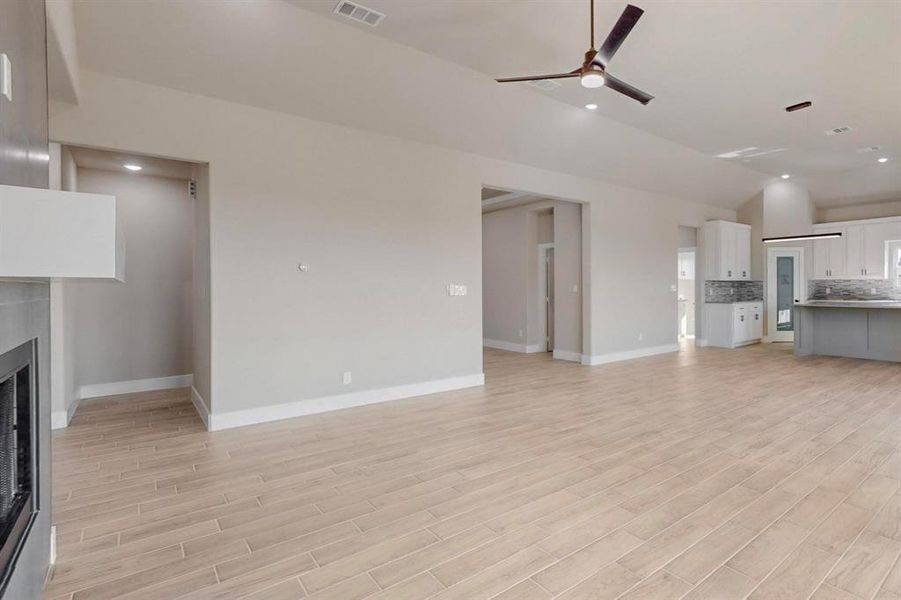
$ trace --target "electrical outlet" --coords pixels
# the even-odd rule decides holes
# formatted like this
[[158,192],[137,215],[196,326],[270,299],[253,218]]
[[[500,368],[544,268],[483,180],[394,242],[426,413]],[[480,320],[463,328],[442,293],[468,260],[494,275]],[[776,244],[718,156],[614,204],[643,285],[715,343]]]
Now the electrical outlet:
[[350,384],[352,381],[352,372],[343,372],[343,384],[346,385]]
[[876,295],[877,293],[877,292],[876,288],[871,288],[870,290],[870,294],[872,295]]
[[831,295],[832,291],[831,287],[826,287],[826,293],[827,295]]
[[643,341],[643,333],[639,333],[638,335],[638,339],[639,341]]
[[578,284],[573,284],[572,288],[572,292],[574,293],[578,293]]
[[518,331],[518,335],[521,339],[523,336],[523,330],[521,329],[519,330]]

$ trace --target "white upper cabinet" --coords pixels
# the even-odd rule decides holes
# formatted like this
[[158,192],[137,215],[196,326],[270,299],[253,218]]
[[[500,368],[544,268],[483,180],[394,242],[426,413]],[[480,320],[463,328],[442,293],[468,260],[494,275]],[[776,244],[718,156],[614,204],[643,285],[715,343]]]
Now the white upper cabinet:
[[738,279],[749,280],[751,274],[750,270],[751,262],[751,230],[749,226],[742,226],[735,229],[735,260],[736,274]]
[[703,230],[705,261],[705,279],[710,280],[749,280],[751,274],[750,270],[751,256],[751,230],[750,226],[738,223],[723,221],[709,221],[703,224]]
[[828,233],[839,232],[843,234],[841,238],[822,239],[813,241],[813,262],[815,279],[840,278],[845,278],[846,260],[845,243],[847,232],[842,228],[828,227],[826,228],[814,228],[814,233]]
[[813,241],[814,265],[814,278],[881,279],[887,277],[886,261],[887,241],[901,239],[901,219],[890,219],[874,221],[847,222],[839,224],[819,224],[814,227],[814,233],[842,232],[842,238],[836,239],[817,240]]

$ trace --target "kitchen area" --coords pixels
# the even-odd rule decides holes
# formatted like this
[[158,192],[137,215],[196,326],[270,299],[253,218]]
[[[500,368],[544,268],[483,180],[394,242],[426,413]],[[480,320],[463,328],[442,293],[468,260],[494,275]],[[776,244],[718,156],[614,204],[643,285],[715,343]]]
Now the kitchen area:
[[814,226],[814,234],[822,237],[812,240],[813,256],[813,276],[807,283],[807,299],[795,304],[796,322],[794,349],[796,356],[827,355],[895,362],[901,362],[901,217],[821,224]]
[[895,362],[901,362],[901,217],[814,224],[811,233],[772,240],[776,244],[767,244],[767,277],[762,281],[751,278],[752,237],[750,225],[725,221],[708,221],[702,226],[704,279],[703,292],[703,339],[700,345],[733,349],[761,342],[792,342],[796,356],[835,356]]

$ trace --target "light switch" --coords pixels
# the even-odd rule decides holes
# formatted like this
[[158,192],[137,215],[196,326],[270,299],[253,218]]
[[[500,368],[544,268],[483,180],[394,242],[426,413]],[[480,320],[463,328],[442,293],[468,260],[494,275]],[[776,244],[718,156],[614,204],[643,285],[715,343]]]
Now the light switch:
[[7,54],[0,54],[0,92],[8,101],[12,101],[12,66]]

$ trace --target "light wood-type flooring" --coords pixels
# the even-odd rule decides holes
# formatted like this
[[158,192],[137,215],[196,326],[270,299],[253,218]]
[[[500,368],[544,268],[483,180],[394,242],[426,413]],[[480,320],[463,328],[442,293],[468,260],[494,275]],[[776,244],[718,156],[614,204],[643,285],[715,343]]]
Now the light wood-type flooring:
[[214,433],[204,431],[185,391],[146,393],[82,403],[71,427],[53,435],[54,518],[59,534],[58,561],[44,598],[55,600],[149,599],[358,600],[447,600],[644,599],[901,600],[901,365],[830,358],[796,359],[784,345],[757,346],[736,350],[701,349],[594,367],[493,350],[485,352],[487,386]]

